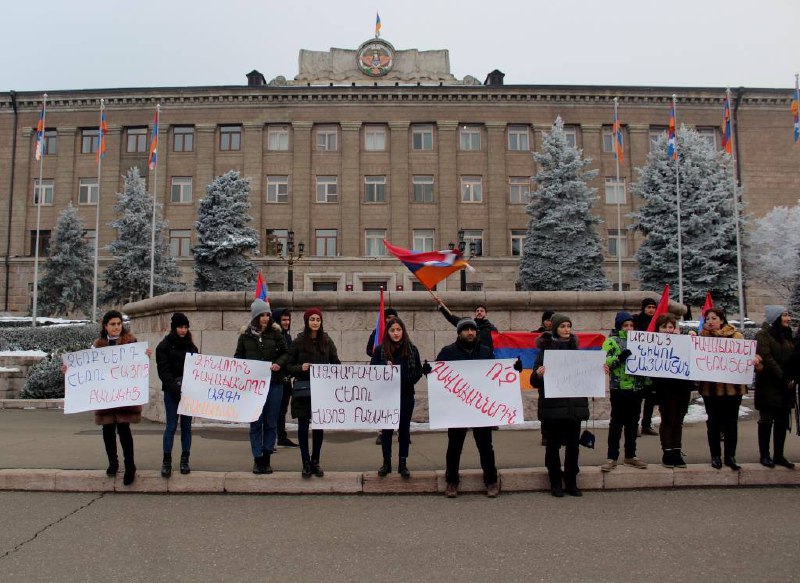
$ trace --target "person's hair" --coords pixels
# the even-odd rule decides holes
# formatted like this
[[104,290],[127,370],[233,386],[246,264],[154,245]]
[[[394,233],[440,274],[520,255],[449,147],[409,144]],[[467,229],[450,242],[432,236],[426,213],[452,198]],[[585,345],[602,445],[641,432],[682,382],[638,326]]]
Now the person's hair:
[[787,327],[782,325],[782,315],[770,324],[770,332],[773,337],[780,342],[786,340],[793,341],[791,326]]
[[475,308],[476,312],[478,308],[483,308],[485,312],[489,313],[487,308],[486,305],[482,304],[477,304]]
[[708,313],[713,313],[718,316],[721,320],[723,326],[728,324],[726,314],[723,308],[715,306],[708,309],[703,313],[703,317],[706,318]]
[[271,312],[267,311],[254,317],[251,321],[250,326],[257,329],[260,327],[259,320],[262,315],[268,315],[268,321],[267,325],[265,329],[269,328],[271,324],[275,321],[272,316]]
[[[405,324],[399,317],[391,317],[386,323],[385,329],[381,343],[382,345],[382,351],[387,362],[392,360],[393,356],[393,348],[396,347],[399,349],[399,354],[403,357],[408,357],[410,353],[409,346],[410,342]],[[398,343],[394,343],[391,338],[389,332],[389,328],[396,323],[401,327],[403,334],[401,339]]]
[[[123,318],[122,313],[117,310],[108,310],[104,315],[101,322],[101,329],[100,334],[101,338],[106,339],[108,338],[108,334],[106,329],[106,325],[113,319],[118,318],[123,322]],[[124,327],[123,330],[124,333]]]
[[324,323],[321,318],[319,330],[317,332],[317,344],[313,343],[312,332],[306,319],[304,324],[303,335],[303,349],[309,352],[313,352],[317,351],[320,353],[326,352],[328,348],[327,340],[327,336],[324,332]]
[[677,319],[673,314],[669,313],[662,313],[656,318],[655,327],[657,332],[663,326],[670,323],[677,328]]

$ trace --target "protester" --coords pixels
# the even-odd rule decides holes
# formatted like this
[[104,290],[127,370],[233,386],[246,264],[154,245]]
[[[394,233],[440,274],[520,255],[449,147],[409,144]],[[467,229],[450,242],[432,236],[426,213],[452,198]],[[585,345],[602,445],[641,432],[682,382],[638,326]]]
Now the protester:
[[[378,329],[373,329],[368,339],[366,347],[366,354],[372,359],[374,351],[376,341],[375,336]],[[392,318],[399,317],[397,311],[393,308],[388,308],[384,310],[384,321],[385,327],[388,326],[388,321]],[[382,432],[379,431],[375,442],[378,446],[382,444]]]
[[[652,386],[651,379],[646,378],[642,389],[643,403],[643,408],[641,422],[641,434],[644,435],[660,435],[652,426],[652,419],[657,399],[655,391]],[[644,298],[641,303],[641,313],[634,315],[634,329],[638,331],[646,331],[650,324],[657,308],[657,302],[652,298]]]
[[[404,323],[400,318],[389,318],[387,323],[381,343],[375,350],[371,360],[371,365],[395,365],[400,367],[401,392],[400,397],[400,415],[398,431],[399,437],[399,453],[398,472],[404,480],[410,478],[407,462],[410,440],[410,425],[415,403],[415,391],[414,386],[422,377],[422,369],[418,349],[411,341]],[[392,429],[382,430],[382,442],[383,464],[378,471],[379,477],[384,477],[391,472]]]
[[271,377],[267,397],[258,419],[250,424],[250,442],[254,463],[252,470],[254,474],[272,474],[271,455],[274,449],[277,435],[277,423],[283,391],[281,370],[285,367],[288,361],[288,354],[279,324],[272,321],[270,304],[260,299],[255,299],[250,308],[250,324],[241,330],[234,356],[236,358],[271,362]]
[[[784,306],[770,305],[765,307],[766,317],[761,329],[756,335],[757,353],[761,358],[761,370],[756,372],[754,404],[759,413],[758,426],[758,440],[761,465],[771,468],[777,465],[793,470],[795,464],[789,461],[784,454],[786,435],[790,430],[791,409],[794,405],[793,391],[790,387],[792,361],[795,347],[791,329],[791,317]],[[774,445],[774,455],[770,458],[770,433],[773,433]]]
[[[545,378],[544,353],[548,350],[578,350],[578,338],[572,334],[572,322],[568,316],[557,313],[551,317],[554,332],[545,332],[536,340],[539,351],[531,379],[533,386],[540,390],[543,396],[540,417],[547,433],[545,461],[551,486],[551,494],[556,497],[563,497],[565,492],[572,496],[583,496],[577,485],[577,476],[579,472],[579,443],[581,422],[588,419],[590,415],[588,401],[586,397],[572,398],[548,398],[545,389]],[[562,473],[560,454],[561,445],[565,447],[564,468]]]
[[192,416],[178,415],[178,407],[180,402],[185,360],[186,354],[195,354],[200,351],[193,342],[188,318],[182,313],[176,312],[171,316],[170,331],[157,346],[156,351],[157,372],[162,385],[166,419],[166,425],[163,437],[163,458],[161,470],[161,477],[170,478],[172,471],[172,450],[179,417],[181,433],[181,455],[179,468],[182,475],[190,473],[189,461],[192,438],[191,428]]
[[[498,332],[497,328],[488,320],[487,315],[488,311],[485,305],[479,304],[475,309],[474,321],[477,327],[479,341],[488,346],[493,352],[493,347],[492,332]],[[460,321],[464,319],[451,313],[438,296],[433,296],[440,312],[453,326],[457,327]]]
[[[281,401],[277,424],[277,445],[283,447],[295,448],[299,446],[289,439],[286,427],[286,417],[292,393],[292,380],[290,375],[284,373],[282,382],[283,386],[283,393]],[[284,307],[283,309],[273,310],[273,320],[280,325],[282,335],[288,351],[292,342],[292,338],[290,333],[291,323],[291,311]]]
[[[699,381],[698,390],[703,399],[708,418],[707,423],[707,433],[712,467],[719,470],[723,464],[721,444],[721,434],[724,434],[724,443],[725,447],[724,464],[736,472],[741,469],[735,458],[738,439],[738,414],[743,395],[747,393],[747,385],[708,381]],[[742,334],[729,324],[722,308],[712,307],[703,314],[705,321],[700,336],[742,339]]]
[[629,312],[621,311],[616,314],[613,332],[603,343],[602,348],[606,353],[606,364],[610,372],[610,397],[611,409],[608,439],[607,461],[600,469],[605,472],[611,471],[617,466],[620,450],[620,441],[624,429],[624,464],[639,469],[646,469],[648,465],[636,456],[636,442],[642,399],[643,377],[631,375],[626,372],[625,364],[631,352],[627,347],[627,334],[634,330],[633,316]]
[[[462,318],[456,327],[457,337],[455,342],[442,348],[437,356],[436,361],[446,361],[494,359],[492,347],[478,339],[478,324],[472,318]],[[479,455],[487,497],[493,498],[499,495],[495,457],[492,442],[492,427],[474,427],[472,431]],[[446,456],[446,497],[455,498],[458,494],[460,459],[468,428],[448,428],[448,444]],[[430,368],[427,362],[423,372],[429,372]]]
[[555,312],[550,310],[547,310],[542,313],[541,320],[541,326],[534,332],[539,333],[548,332],[552,332],[552,323],[551,319]]
[[320,466],[320,457],[324,434],[322,429],[313,429],[312,434],[312,449],[309,453],[309,431],[311,416],[311,394],[300,396],[301,388],[309,388],[311,364],[341,364],[334,341],[324,332],[322,312],[314,306],[304,312],[304,329],[295,339],[290,347],[288,371],[296,380],[294,386],[295,393],[290,404],[292,417],[298,419],[298,434],[302,463],[302,478],[310,478],[312,474],[318,477],[323,477],[324,473]]
[[[682,454],[682,434],[684,418],[688,410],[691,397],[691,393],[694,388],[694,382],[684,379],[652,377],[652,382],[657,398],[661,419],[659,432],[662,449],[662,465],[668,468],[686,468],[686,463]],[[665,313],[656,317],[656,332],[670,334],[679,334],[677,319],[671,314]]]

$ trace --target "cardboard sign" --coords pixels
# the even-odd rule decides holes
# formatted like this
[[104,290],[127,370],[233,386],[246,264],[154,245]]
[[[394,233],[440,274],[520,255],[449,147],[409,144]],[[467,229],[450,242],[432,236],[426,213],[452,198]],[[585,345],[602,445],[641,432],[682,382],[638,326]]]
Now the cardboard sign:
[[400,366],[394,366],[313,364],[310,369],[311,393],[311,420],[313,429],[361,430],[395,429],[399,428],[401,375]]
[[259,418],[267,398],[271,379],[271,362],[202,354],[186,354],[180,402],[178,409],[178,414],[232,422],[253,422]]
[[688,336],[640,331],[629,331],[627,335],[627,348],[633,353],[626,361],[626,372],[631,375],[664,378],[690,379],[691,363],[691,342]]
[[545,368],[544,379],[545,394],[546,398],[571,397],[605,397],[606,376],[604,367],[606,354],[602,351],[556,350],[545,350],[543,364]]
[[518,424],[524,422],[519,373],[513,369],[514,359],[450,361],[439,361],[431,363],[432,371],[428,376],[429,415],[431,428],[436,429],[456,427],[463,428],[509,425]]
[[62,355],[62,363],[66,366],[64,412],[66,414],[128,406],[145,405],[149,400],[149,359],[145,353],[148,345],[145,341],[128,344],[83,350]]

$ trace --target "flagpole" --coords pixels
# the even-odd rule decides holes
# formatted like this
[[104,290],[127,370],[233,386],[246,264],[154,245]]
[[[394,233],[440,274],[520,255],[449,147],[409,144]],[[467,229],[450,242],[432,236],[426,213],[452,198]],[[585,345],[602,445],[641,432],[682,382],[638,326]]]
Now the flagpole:
[[157,108],[155,126],[155,130],[153,138],[156,142],[155,157],[156,155],[153,171],[153,204],[152,213],[151,236],[150,271],[150,279],[149,298],[154,297],[154,271],[155,249],[156,213],[157,172],[158,166],[158,157],[157,153],[158,147],[158,129],[160,114],[160,104],[157,104]]
[[35,256],[34,265],[33,297],[32,312],[32,325],[35,329],[36,325],[38,303],[38,278],[39,258],[40,236],[40,228],[41,208],[43,200],[43,166],[45,154],[45,131],[47,93],[44,93],[43,98],[41,120],[41,141],[40,145],[38,191],[36,198],[37,213],[36,222]]
[[682,227],[681,204],[679,173],[678,138],[677,131],[677,98],[674,93],[672,98],[675,121],[675,142],[674,146],[675,150],[674,154],[676,190],[677,222],[677,240],[678,262],[678,276],[679,302],[682,306],[684,302],[683,269],[682,266]]
[[92,321],[97,323],[98,315],[98,275],[99,251],[100,204],[101,182],[103,151],[103,134],[104,99],[100,99],[100,114],[98,152],[97,157],[98,192],[96,204],[95,237],[94,253],[92,311]]
[[[618,291],[623,292],[622,261],[621,238],[622,231],[621,222],[621,198],[617,190],[617,202],[616,207],[617,217],[617,252],[618,274]],[[615,126],[613,129],[612,139],[615,153],[616,167],[616,187],[619,188],[620,178],[620,163],[618,150],[621,146],[617,143],[618,137],[617,132],[620,132],[618,112],[618,98],[614,97],[614,116]]]
[[726,97],[729,114],[731,152],[731,158],[733,167],[732,178],[736,244],[737,275],[739,312],[740,329],[744,329],[744,320],[745,318],[741,247],[740,226],[739,194],[736,176],[737,160],[734,139],[734,128],[733,111],[731,107],[731,92],[729,88],[726,91]]

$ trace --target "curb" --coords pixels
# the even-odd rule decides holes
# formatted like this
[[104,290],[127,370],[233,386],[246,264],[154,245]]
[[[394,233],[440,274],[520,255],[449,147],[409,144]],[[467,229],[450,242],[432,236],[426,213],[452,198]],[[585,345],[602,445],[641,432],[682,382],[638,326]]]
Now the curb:
[[[170,479],[162,479],[158,470],[138,470],[135,482],[129,486],[122,485],[122,476],[108,477],[103,470],[15,469],[1,469],[0,474],[0,491],[159,493],[223,494],[366,494],[440,494],[445,492],[445,476],[442,470],[413,472],[410,480],[403,480],[396,473],[380,479],[375,472],[326,472],[324,478],[302,479],[297,472],[279,472],[266,476],[256,476],[247,472],[223,472],[195,471],[187,475],[174,474]],[[800,471],[781,468],[770,469],[755,463],[744,463],[740,472],[716,470],[705,464],[693,464],[684,469],[670,469],[654,465],[645,470],[623,467],[604,473],[596,466],[582,468],[578,481],[579,487],[588,491],[720,487],[800,486]],[[550,487],[546,468],[517,468],[498,470],[501,492],[535,492],[548,491]],[[481,493],[485,491],[481,470],[463,470],[458,491],[464,493]]]

